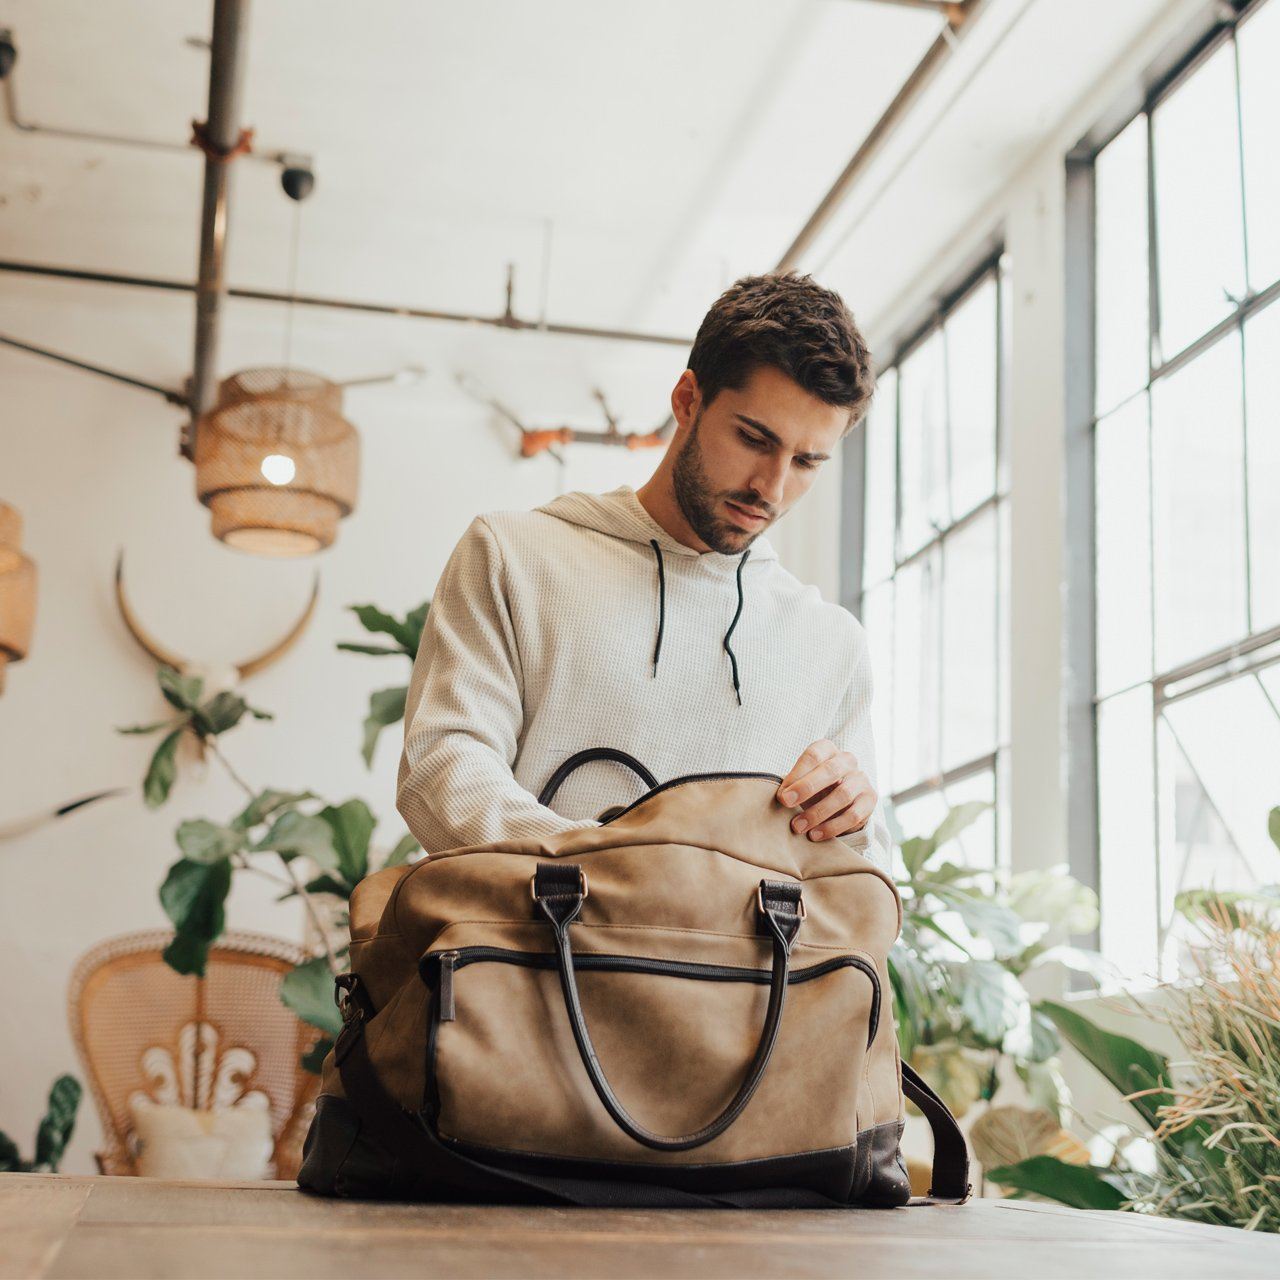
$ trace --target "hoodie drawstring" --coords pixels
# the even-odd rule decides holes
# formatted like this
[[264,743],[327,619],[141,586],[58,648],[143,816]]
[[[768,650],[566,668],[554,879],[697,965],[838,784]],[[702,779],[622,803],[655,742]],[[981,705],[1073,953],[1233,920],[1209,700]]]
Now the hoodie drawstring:
[[653,676],[656,677],[665,617],[665,580],[663,562],[660,546],[656,539],[650,539],[650,544],[653,548],[657,557],[659,584],[659,619],[657,637],[653,660]]
[[[730,639],[743,611],[744,599],[742,584],[742,570],[751,551],[748,547],[739,559],[736,574],[737,608],[721,644],[730,657],[733,685],[738,704],[742,705],[738,667],[736,657],[730,645]],[[656,677],[665,620],[665,580],[664,563],[660,546],[656,539],[649,539],[656,556],[659,582],[659,617],[657,637],[653,659],[653,676]]]
[[744,600],[742,589],[741,575],[746,560],[750,553],[750,548],[746,548],[738,564],[736,576],[737,582],[737,610],[723,640],[723,646],[728,653],[731,661],[733,686],[737,696],[738,704],[742,705],[739,682],[737,662],[729,643],[730,638],[742,612]]

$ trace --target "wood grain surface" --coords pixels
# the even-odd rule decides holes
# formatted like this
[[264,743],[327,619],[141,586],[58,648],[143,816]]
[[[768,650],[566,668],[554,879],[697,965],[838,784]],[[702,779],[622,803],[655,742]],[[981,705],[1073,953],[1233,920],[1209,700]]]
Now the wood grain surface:
[[688,1278],[696,1280],[748,1277],[921,1277],[1114,1278],[1280,1277],[1280,1239],[1129,1214],[1080,1212],[1048,1204],[981,1200],[966,1205],[877,1211],[605,1210],[473,1206],[341,1201],[311,1197],[289,1182],[173,1181],[123,1177],[0,1174],[0,1277],[193,1280],[206,1277],[362,1277],[497,1277]]

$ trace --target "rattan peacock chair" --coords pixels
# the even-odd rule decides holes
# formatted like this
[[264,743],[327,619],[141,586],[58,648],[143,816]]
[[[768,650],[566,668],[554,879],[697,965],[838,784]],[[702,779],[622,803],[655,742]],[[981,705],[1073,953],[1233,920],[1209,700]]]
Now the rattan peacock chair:
[[94,1153],[100,1174],[136,1175],[139,1171],[129,1099],[140,1092],[155,1102],[216,1109],[250,1100],[269,1109],[274,1142],[272,1172],[277,1179],[294,1179],[301,1157],[301,1146],[314,1106],[319,1079],[299,1064],[322,1033],[303,1022],[280,1001],[279,986],[284,975],[308,958],[300,946],[268,935],[239,931],[226,932],[210,950],[204,979],[177,974],[161,957],[174,933],[161,929],[127,934],[99,942],[78,959],[69,982],[68,1011],[71,1033],[101,1117],[105,1149]]

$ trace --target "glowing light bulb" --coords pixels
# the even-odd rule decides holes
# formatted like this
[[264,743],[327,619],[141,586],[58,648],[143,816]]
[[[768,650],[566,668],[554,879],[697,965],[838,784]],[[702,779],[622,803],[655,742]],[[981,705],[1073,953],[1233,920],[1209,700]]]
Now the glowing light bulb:
[[267,456],[262,460],[260,468],[262,474],[270,483],[278,485],[286,485],[292,481],[296,473],[295,461],[287,455],[273,454]]

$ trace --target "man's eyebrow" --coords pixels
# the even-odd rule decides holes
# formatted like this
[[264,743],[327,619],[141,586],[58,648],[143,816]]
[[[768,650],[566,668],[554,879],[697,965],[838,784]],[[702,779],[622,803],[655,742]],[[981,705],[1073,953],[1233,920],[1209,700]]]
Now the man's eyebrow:
[[[744,423],[759,431],[777,445],[783,445],[780,437],[763,423],[740,413],[734,416]],[[803,452],[795,456],[812,461],[828,461],[831,455],[819,452]]]

